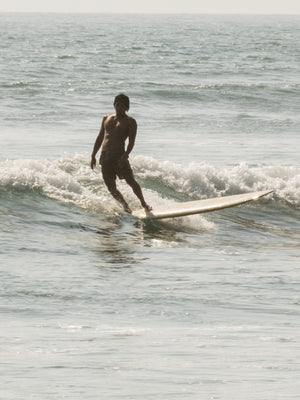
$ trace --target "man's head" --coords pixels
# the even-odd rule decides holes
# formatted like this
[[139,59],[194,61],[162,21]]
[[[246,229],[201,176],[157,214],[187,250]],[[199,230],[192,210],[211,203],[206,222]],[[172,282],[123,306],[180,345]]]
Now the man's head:
[[115,107],[116,103],[122,103],[125,107],[126,105],[126,111],[128,111],[130,106],[130,104],[129,97],[122,93],[118,95],[117,95],[114,100],[114,105]]

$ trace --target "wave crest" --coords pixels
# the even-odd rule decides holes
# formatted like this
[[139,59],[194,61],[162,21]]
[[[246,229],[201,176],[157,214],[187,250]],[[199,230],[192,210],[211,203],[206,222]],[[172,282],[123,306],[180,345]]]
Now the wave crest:
[[[134,156],[131,160],[137,179],[141,182],[147,196],[154,206],[169,201],[181,201],[238,194],[238,193],[274,189],[275,199],[282,200],[293,206],[298,206],[300,202],[300,168],[293,166],[281,166],[251,167],[244,163],[231,167],[221,167],[205,164],[193,164],[183,165],[141,156]],[[8,160],[0,163],[0,190],[23,190],[38,191],[49,197],[65,202],[70,202],[82,207],[92,209],[101,207],[110,208],[111,198],[103,183],[99,170],[95,173],[89,168],[89,157],[85,155],[67,155],[57,160]],[[121,189],[137,207],[138,202],[127,186],[122,181]]]
[[246,192],[266,190],[274,190],[275,194],[277,198],[293,205],[299,205],[300,201],[300,168],[292,166],[273,166],[251,167],[245,163],[239,164],[231,168],[227,167],[219,167],[206,164],[196,164],[192,163],[187,165],[176,164],[168,161],[162,162],[151,158],[147,158],[139,156],[132,161],[137,171],[137,175],[144,179],[158,180],[164,185],[178,192],[184,193],[192,198],[205,198],[231,195]]

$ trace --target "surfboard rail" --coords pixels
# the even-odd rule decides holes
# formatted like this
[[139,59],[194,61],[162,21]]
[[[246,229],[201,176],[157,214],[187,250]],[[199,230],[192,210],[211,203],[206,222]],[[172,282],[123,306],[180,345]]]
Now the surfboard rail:
[[273,192],[273,190],[269,190],[267,191],[262,191],[246,193],[228,196],[220,197],[173,204],[169,206],[155,208],[149,212],[147,212],[143,209],[133,211],[132,215],[137,218],[142,220],[149,219],[155,219],[172,218],[208,212],[224,209],[256,200]]

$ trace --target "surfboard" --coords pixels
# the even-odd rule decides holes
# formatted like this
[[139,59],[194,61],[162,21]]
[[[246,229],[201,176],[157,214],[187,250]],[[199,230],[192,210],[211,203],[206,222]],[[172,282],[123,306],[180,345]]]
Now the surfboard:
[[136,210],[132,212],[132,215],[137,218],[143,220],[151,220],[167,218],[172,218],[208,212],[219,210],[256,200],[274,191],[270,190],[268,191],[262,191],[246,193],[229,196],[206,199],[187,202],[171,204],[170,206],[155,208],[149,212],[147,212],[143,209]]

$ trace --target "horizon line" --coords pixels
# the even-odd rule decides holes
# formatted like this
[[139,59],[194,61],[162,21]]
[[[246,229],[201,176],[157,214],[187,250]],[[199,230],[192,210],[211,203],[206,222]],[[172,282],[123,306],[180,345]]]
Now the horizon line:
[[287,12],[272,12],[268,13],[264,12],[206,12],[163,12],[159,11],[155,12],[147,12],[137,11],[129,12],[97,11],[1,11],[0,9],[0,14],[82,14],[115,15],[227,15],[252,16],[250,15],[257,16],[261,15],[264,16],[278,16],[282,15],[291,16],[300,16],[300,11],[295,13]]

